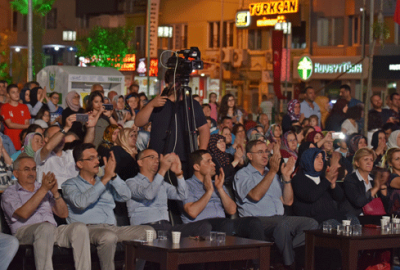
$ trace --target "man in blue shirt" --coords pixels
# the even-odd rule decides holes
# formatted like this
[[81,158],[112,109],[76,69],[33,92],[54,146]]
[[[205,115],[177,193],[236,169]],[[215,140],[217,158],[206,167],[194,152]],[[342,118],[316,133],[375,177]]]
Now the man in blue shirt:
[[[137,161],[141,172],[133,178],[127,179],[126,182],[132,194],[131,199],[127,202],[127,206],[130,219],[132,225],[138,225],[142,224],[151,226],[156,230],[166,230],[170,236],[171,231],[181,231],[182,237],[195,236],[208,236],[211,230],[211,224],[201,221],[188,224],[183,224],[172,226],[169,220],[167,199],[182,201],[188,197],[188,191],[186,182],[183,176],[182,167],[179,157],[174,152],[160,157],[157,152],[151,149],[147,149],[139,153]],[[175,174],[177,179],[178,188],[164,181],[164,176],[168,170]]]
[[358,104],[362,103],[361,101],[354,98],[352,98],[351,94],[351,90],[350,86],[346,85],[341,85],[340,88],[340,92],[339,94],[341,98],[346,100],[348,103],[348,107],[350,108],[355,106]]
[[305,90],[305,100],[299,105],[301,105],[300,112],[305,118],[309,118],[312,114],[318,116],[319,122],[319,127],[321,127],[321,114],[320,109],[318,105],[314,100],[315,100],[315,90],[311,87],[307,87]]
[[[285,266],[293,266],[295,259],[294,248],[304,246],[305,240],[304,230],[311,230],[318,228],[318,223],[313,219],[305,217],[284,216],[284,205],[292,206],[293,200],[293,192],[290,175],[293,171],[295,161],[293,157],[289,158],[288,162],[279,168],[281,158],[278,145],[274,147],[274,155],[269,160],[269,152],[264,142],[255,140],[248,143],[246,147],[247,156],[250,161],[248,165],[237,172],[235,176],[233,187],[235,191],[240,217],[258,217],[262,224],[266,236],[273,239],[279,250],[283,256]],[[282,181],[279,179],[277,174],[280,168],[282,175]],[[269,161],[270,169],[265,168]]]
[[[225,212],[230,215],[235,214],[237,209],[236,204],[230,197],[224,186],[224,173],[221,168],[220,174],[216,175],[215,165],[209,152],[205,150],[197,150],[190,154],[190,160],[193,165],[194,175],[186,181],[189,191],[188,198],[184,200],[183,205],[185,213],[182,214],[182,219],[184,223],[195,222],[201,220],[205,220],[211,224],[214,231],[223,231],[230,235],[236,235],[242,237],[259,240],[264,240],[264,233],[259,220],[251,217],[232,219],[226,219]],[[212,178],[215,174],[215,180],[213,184]]]
[[115,201],[124,202],[128,201],[131,197],[131,193],[126,183],[115,174],[116,161],[113,152],[110,152],[110,157],[107,161],[104,157],[104,176],[100,179],[97,175],[99,171],[99,157],[94,145],[89,143],[84,143],[75,147],[73,151],[73,155],[76,165],[79,170],[79,175],[66,181],[62,185],[63,195],[67,204],[69,212],[67,223],[78,222],[86,223],[89,230],[90,243],[96,245],[101,269],[104,270],[115,270],[114,258],[117,242],[127,241],[135,239],[145,240],[146,230],[154,230],[149,226],[131,226],[117,227],[113,210],[115,207]]

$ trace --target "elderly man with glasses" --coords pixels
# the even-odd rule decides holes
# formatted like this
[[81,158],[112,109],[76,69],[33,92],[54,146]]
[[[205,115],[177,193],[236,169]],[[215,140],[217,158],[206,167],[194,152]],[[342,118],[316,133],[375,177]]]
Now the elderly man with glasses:
[[83,270],[87,270],[91,269],[91,263],[89,233],[85,224],[76,222],[68,225],[62,225],[58,226],[54,218],[53,214],[65,219],[68,215],[68,209],[65,202],[58,191],[57,179],[53,173],[43,174],[42,180],[41,184],[36,181],[36,164],[33,158],[22,153],[14,163],[14,176],[19,180],[16,184],[11,186],[3,192],[1,205],[5,213],[6,220],[11,229],[11,231],[19,241],[21,245],[33,245],[34,250],[35,264],[37,270],[49,270],[53,269],[52,261],[53,249],[53,245],[70,248],[72,247],[73,251],[75,265],[75,269]]
[[[125,181],[129,187],[132,194],[132,198],[127,204],[131,225],[137,225],[142,224],[151,226],[156,230],[166,230],[171,238],[171,231],[181,231],[182,237],[195,236],[208,236],[211,230],[211,226],[208,222],[201,221],[190,224],[181,224],[173,226],[171,225],[168,213],[167,199],[181,201],[188,197],[188,190],[186,182],[183,176],[182,167],[179,157],[174,152],[160,157],[157,152],[151,149],[147,149],[139,153],[137,161],[141,172],[136,176]],[[176,175],[178,186],[176,187],[164,181],[164,176],[169,170]]]
[[114,259],[117,242],[127,241],[136,239],[140,240],[144,240],[146,235],[146,230],[150,230],[154,231],[152,227],[148,226],[124,226],[120,227],[116,226],[116,219],[113,210],[115,207],[115,201],[122,202],[128,201],[131,197],[131,192],[126,184],[115,172],[116,162],[112,150],[108,162],[104,157],[104,176],[101,178],[96,175],[99,173],[99,157],[94,145],[89,143],[84,143],[75,147],[73,151],[73,156],[77,167],[79,171],[79,175],[66,181],[62,185],[63,195],[67,204],[69,212],[67,219],[67,223],[78,222],[86,223],[89,231],[90,243],[97,245],[97,251],[100,262],[100,266],[102,270],[115,270]]
[[[265,143],[257,140],[251,141],[246,145],[246,151],[249,164],[236,173],[233,185],[235,192],[239,215],[241,217],[258,217],[261,221],[266,236],[270,238],[274,241],[282,255],[284,264],[288,269],[294,269],[295,255],[294,248],[302,248],[295,250],[300,254],[305,243],[305,237],[304,230],[308,230],[317,229],[318,223],[313,218],[289,216],[284,215],[284,205],[290,206],[293,202],[293,191],[290,177],[294,169],[295,161],[293,157],[289,158],[287,163],[280,166],[281,157],[278,144],[275,145],[273,151],[274,155],[269,159],[270,154]],[[281,180],[278,176],[279,169],[282,175]],[[269,169],[266,167],[269,162]]]

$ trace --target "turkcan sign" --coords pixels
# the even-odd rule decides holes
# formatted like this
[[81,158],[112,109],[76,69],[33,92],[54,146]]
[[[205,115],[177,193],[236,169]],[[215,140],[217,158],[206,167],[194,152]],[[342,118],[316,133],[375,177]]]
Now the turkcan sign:
[[293,0],[291,1],[287,0],[285,1],[276,1],[266,2],[256,3],[252,3],[249,5],[250,9],[250,15],[253,16],[273,15],[276,14],[297,13],[298,11],[298,2],[297,0]]

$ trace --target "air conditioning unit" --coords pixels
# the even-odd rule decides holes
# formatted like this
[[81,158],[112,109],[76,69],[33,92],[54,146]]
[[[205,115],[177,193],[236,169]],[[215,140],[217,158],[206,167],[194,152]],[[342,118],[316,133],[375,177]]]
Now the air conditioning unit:
[[233,66],[236,67],[240,67],[243,65],[247,65],[248,59],[248,54],[247,50],[243,49],[234,49],[233,56]]
[[222,62],[225,63],[231,63],[231,62],[233,58],[233,49],[229,48],[222,48]]

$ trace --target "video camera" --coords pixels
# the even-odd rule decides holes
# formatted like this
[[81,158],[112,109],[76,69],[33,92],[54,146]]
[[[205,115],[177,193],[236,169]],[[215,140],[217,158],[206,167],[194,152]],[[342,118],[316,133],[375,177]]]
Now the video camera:
[[175,75],[184,85],[189,83],[189,78],[191,73],[195,70],[199,70],[203,69],[204,64],[201,60],[201,55],[200,50],[196,47],[190,47],[192,48],[179,51],[172,55],[167,61],[167,68],[176,70]]

